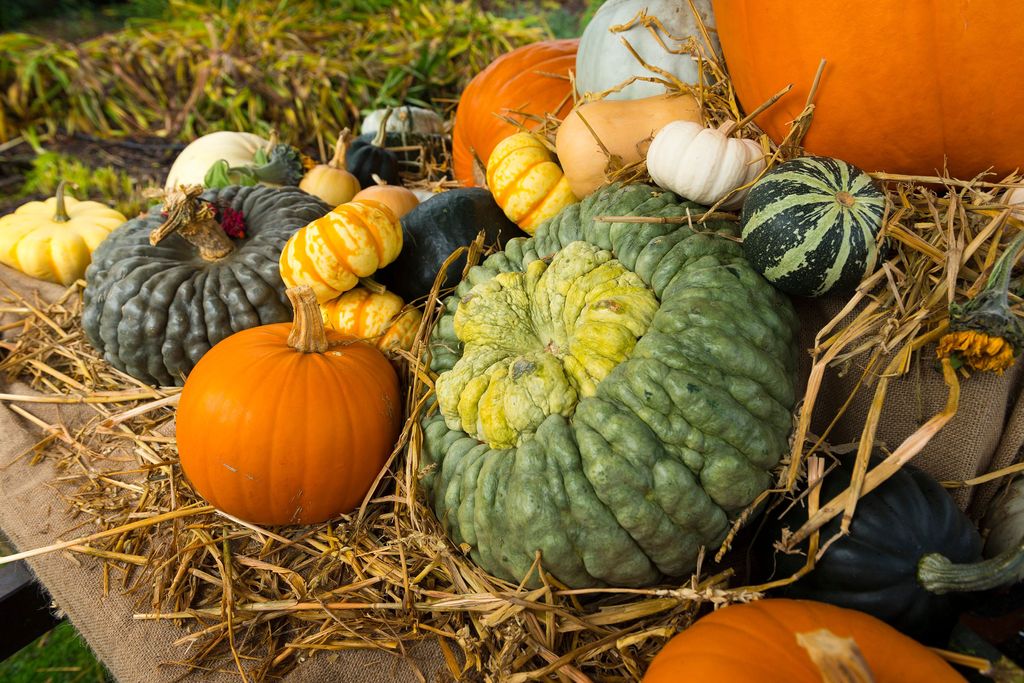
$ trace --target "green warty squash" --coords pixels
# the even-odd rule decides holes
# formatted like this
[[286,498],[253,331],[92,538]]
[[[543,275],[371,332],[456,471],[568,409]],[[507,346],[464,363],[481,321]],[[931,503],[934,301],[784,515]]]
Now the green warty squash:
[[472,270],[448,300],[429,342],[438,405],[421,420],[424,429],[423,484],[436,514],[456,543],[469,545],[473,558],[489,572],[515,582],[525,577],[539,549],[544,569],[569,586],[643,585],[692,572],[701,547],[721,542],[731,520],[771,483],[769,472],[786,450],[795,390],[795,337],[797,321],[790,303],[751,268],[734,238],[735,224],[709,221],[699,233],[678,224],[598,222],[598,215],[676,217],[705,210],[651,186],[612,184],[540,225],[533,238],[516,238]]
[[327,213],[329,207],[320,200],[296,188],[272,188],[260,185],[251,187],[232,186],[202,193],[197,212],[216,214],[203,226],[211,228],[208,235],[159,234],[166,221],[162,205],[116,229],[99,245],[86,272],[83,325],[90,342],[111,365],[150,384],[183,385],[184,376],[213,345],[237,331],[264,324],[289,321],[293,315],[277,265],[284,244],[296,230]]

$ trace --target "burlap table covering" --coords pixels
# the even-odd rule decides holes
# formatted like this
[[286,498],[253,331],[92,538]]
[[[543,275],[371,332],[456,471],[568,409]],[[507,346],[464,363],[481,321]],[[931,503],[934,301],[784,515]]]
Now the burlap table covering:
[[[170,645],[188,632],[169,623],[133,620],[135,605],[115,588],[103,597],[100,563],[90,558],[56,553],[29,560],[39,580],[117,679],[125,683],[181,680],[238,681],[237,673],[226,663],[223,670],[189,674],[174,662],[189,657],[185,648]],[[941,479],[967,479],[1014,462],[1024,440],[1024,407],[1019,400],[1022,377],[1020,364],[1003,376],[976,375],[963,383],[960,412],[914,461]],[[40,430],[3,405],[0,418],[0,527],[19,549],[32,549],[96,531],[91,525],[81,527],[52,483],[58,472],[49,462],[29,466],[23,453],[40,439]],[[404,654],[367,650],[316,654],[282,679],[289,683],[312,681],[377,682],[418,680],[417,670],[429,681],[450,679],[439,649],[433,641],[411,643]],[[933,362],[922,362],[920,374],[892,383],[878,437],[893,448],[945,404],[947,391]],[[819,399],[817,430],[847,396],[858,373],[852,372],[842,379],[831,372]],[[801,348],[811,348],[816,330],[839,309],[834,301],[801,301],[797,303],[804,323]],[[0,281],[25,296],[52,299],[64,291],[59,287],[34,281],[0,265]],[[833,431],[832,443],[857,440],[871,396],[870,388],[850,407],[850,418]],[[72,427],[91,413],[89,407],[30,404],[31,412],[51,423],[57,418]],[[957,491],[958,500],[977,517],[993,491],[991,486]],[[4,392],[24,394],[31,390],[15,381],[4,386]],[[806,376],[809,356],[802,352],[802,374]]]

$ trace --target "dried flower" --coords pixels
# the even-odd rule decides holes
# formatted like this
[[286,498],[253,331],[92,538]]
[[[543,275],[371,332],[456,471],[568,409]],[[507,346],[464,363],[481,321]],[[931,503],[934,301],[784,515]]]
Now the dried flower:
[[938,358],[953,358],[976,370],[1001,373],[1013,364],[1015,358],[1024,347],[1024,322],[1010,309],[1008,293],[1010,274],[1018,253],[1024,243],[1024,232],[1021,232],[999,257],[984,287],[976,296],[963,304],[951,303],[949,309],[949,332],[941,338],[937,351]]

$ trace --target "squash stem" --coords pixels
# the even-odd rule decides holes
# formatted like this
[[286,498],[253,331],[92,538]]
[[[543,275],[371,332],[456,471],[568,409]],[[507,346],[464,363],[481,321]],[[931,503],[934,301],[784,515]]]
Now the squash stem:
[[390,107],[386,109],[381,121],[376,135],[372,143],[373,146],[380,147],[386,147],[386,125],[394,110]]
[[202,259],[206,261],[216,261],[225,257],[235,249],[233,243],[215,219],[216,212],[213,206],[199,198],[203,190],[202,185],[178,186],[168,193],[164,208],[167,218],[165,222],[151,232],[149,240],[151,245],[155,245],[173,233],[177,233],[197,248]]
[[823,683],[874,683],[875,679],[868,665],[854,639],[840,637],[825,628],[817,631],[796,634],[797,643],[805,649],[814,665],[820,671]]
[[55,214],[53,220],[56,222],[66,222],[70,221],[70,216],[67,211],[65,201],[65,191],[66,181],[62,179],[58,184],[55,194],[56,204]]
[[992,558],[974,563],[960,564],[954,563],[940,553],[933,553],[923,556],[918,562],[917,581],[924,589],[936,594],[982,591],[1012,584],[1024,578],[1024,542]]
[[299,285],[287,289],[286,294],[294,308],[294,321],[287,340],[288,345],[302,353],[325,353],[328,349],[328,341],[321,311],[314,292],[309,285]]
[[361,277],[359,280],[359,284],[374,294],[382,294],[386,292],[386,287],[369,277]]
[[333,168],[346,169],[346,164],[345,160],[347,151],[351,141],[351,132],[349,128],[345,128],[340,133],[335,146],[333,156],[328,163],[329,167]]

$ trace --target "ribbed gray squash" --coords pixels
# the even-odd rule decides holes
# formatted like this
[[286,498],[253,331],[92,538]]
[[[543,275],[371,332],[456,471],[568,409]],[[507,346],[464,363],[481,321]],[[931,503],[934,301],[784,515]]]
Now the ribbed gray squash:
[[611,185],[542,224],[532,238],[517,238],[472,270],[449,299],[430,339],[437,405],[424,416],[423,485],[435,512],[455,543],[468,545],[476,562],[495,575],[517,582],[525,576],[540,549],[544,568],[569,586],[640,586],[691,573],[701,547],[721,542],[731,519],[771,483],[770,472],[786,449],[794,400],[796,317],[789,302],[751,268],[734,238],[735,224],[711,221],[696,232],[684,225],[597,222],[598,215],[680,216],[705,210],[647,185]]
[[881,259],[876,243],[883,222],[885,198],[870,176],[856,167],[838,159],[810,156],[783,162],[767,173],[753,186],[745,199],[742,214],[744,250],[754,267],[776,286],[787,293],[811,297],[851,291],[868,275],[874,272]]
[[235,332],[255,326],[291,320],[291,311],[279,272],[278,260],[286,240],[298,229],[329,211],[328,205],[296,188],[244,187],[233,186],[207,191],[200,196],[223,212],[227,209],[243,214],[246,237],[233,240],[233,251],[217,261],[205,261],[194,246],[176,233],[153,246],[149,235],[165,222],[159,205],[146,215],[124,223],[99,245],[87,270],[83,326],[91,343],[113,366],[150,384],[180,385],[195,363],[216,343]]

